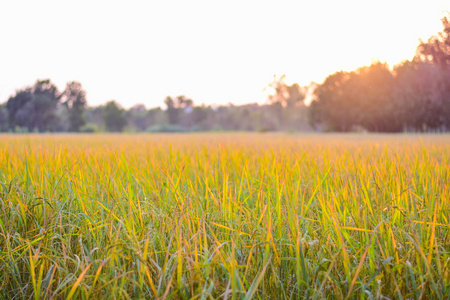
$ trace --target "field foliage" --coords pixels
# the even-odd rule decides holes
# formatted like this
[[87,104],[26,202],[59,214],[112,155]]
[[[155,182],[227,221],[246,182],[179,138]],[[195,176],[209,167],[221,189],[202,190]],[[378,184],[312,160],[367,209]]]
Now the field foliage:
[[31,299],[99,299],[156,298],[195,299],[293,299],[350,298],[391,299],[448,298],[450,294],[450,135],[341,135],[251,134],[169,134],[162,135],[0,135],[0,298]]

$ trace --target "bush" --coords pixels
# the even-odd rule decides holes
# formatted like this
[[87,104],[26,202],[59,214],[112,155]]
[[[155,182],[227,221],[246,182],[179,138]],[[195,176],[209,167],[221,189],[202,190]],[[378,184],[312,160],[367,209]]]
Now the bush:
[[149,127],[146,131],[156,133],[156,132],[167,133],[184,132],[188,131],[185,128],[179,125],[160,124],[158,125],[154,125]]
[[88,123],[80,128],[80,132],[87,133],[94,133],[99,131],[99,129],[97,125],[92,123]]

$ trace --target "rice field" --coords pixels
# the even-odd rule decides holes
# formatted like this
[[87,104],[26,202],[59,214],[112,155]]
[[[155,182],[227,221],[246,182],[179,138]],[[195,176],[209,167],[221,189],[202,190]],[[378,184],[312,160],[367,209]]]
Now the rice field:
[[0,135],[0,299],[449,299],[450,293],[450,135],[407,135],[259,134],[234,134],[76,135]]

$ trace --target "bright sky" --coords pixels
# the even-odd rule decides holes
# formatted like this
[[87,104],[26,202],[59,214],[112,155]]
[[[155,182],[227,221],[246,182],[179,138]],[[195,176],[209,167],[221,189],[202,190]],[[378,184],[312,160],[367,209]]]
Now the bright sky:
[[425,39],[442,30],[441,19],[450,7],[449,0],[409,1],[380,0],[376,1],[348,1],[344,0],[316,1],[247,1],[243,0],[213,1],[99,1],[61,1],[1,1],[0,10],[0,102],[4,102],[16,90],[32,84],[38,79],[50,78],[62,91],[67,81],[80,81],[86,91],[89,105],[98,105],[114,99],[127,108],[141,102],[149,107],[161,106],[166,96],[187,95],[197,104],[225,104],[231,102],[237,104],[265,101],[264,87],[277,75],[286,74],[287,81],[307,85],[312,81],[322,82],[326,76],[339,70],[351,70],[377,59],[392,65],[413,57],[420,38]]

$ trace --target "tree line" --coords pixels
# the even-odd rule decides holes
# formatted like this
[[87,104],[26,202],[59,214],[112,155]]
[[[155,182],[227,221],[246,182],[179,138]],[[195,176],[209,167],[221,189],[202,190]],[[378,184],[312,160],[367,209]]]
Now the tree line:
[[443,17],[442,22],[444,30],[431,38],[427,42],[422,41],[417,48],[416,55],[411,61],[406,61],[396,66],[391,71],[386,64],[378,63],[350,72],[337,72],[327,77],[325,81],[315,91],[315,99],[309,109],[310,124],[323,130],[340,131],[344,132],[361,129],[376,132],[427,131],[450,131],[450,25],[448,17]]
[[127,110],[123,108],[114,100],[108,102],[104,105],[93,107],[87,105],[86,93],[79,82],[69,82],[61,93],[49,79],[36,81],[33,86],[17,91],[15,95],[10,97],[5,104],[0,105],[0,130],[5,132],[96,132],[100,131],[111,132],[181,132],[204,131],[293,131],[306,130],[310,128],[307,121],[307,109],[303,102],[305,97],[304,91],[298,84],[288,85],[284,82],[285,76],[278,78],[274,76],[274,81],[267,88],[271,90],[268,104],[261,105],[256,103],[237,106],[231,104],[215,107],[203,105],[194,105],[194,101],[185,96],[169,97],[164,100],[165,110],[160,107],[148,109],[143,105],[139,104]]
[[443,31],[425,41],[421,41],[413,59],[402,63],[391,69],[388,65],[378,62],[350,72],[340,71],[328,76],[323,83],[314,85],[313,100],[309,106],[304,104],[308,89],[297,84],[287,85],[284,76],[276,77],[267,87],[268,100],[266,104],[226,105],[215,107],[203,105],[195,105],[193,100],[185,96],[168,97],[164,100],[165,108],[160,107],[147,109],[142,103],[126,110],[113,100],[103,105],[95,107],[87,106],[86,93],[79,82],[69,82],[61,93],[49,79],[39,80],[32,86],[18,91],[0,106],[0,131],[19,132],[93,132],[100,131],[119,132],[123,131],[136,132],[177,132],[200,131],[298,131],[313,130],[346,132],[363,130],[375,132],[428,131],[450,131],[450,25],[448,17],[443,17]]

